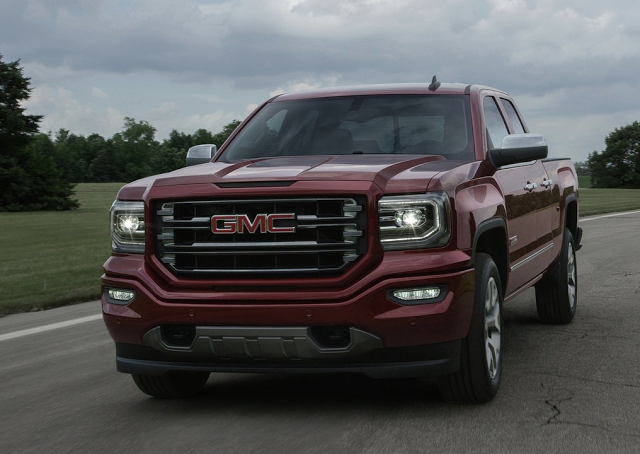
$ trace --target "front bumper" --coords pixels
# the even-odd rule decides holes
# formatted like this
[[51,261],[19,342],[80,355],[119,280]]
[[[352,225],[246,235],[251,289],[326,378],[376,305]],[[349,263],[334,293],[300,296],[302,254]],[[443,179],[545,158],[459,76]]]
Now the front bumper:
[[163,353],[151,347],[139,345],[116,343],[116,358],[117,370],[122,373],[152,375],[161,375],[170,371],[189,371],[259,373],[295,373],[304,374],[327,373],[359,373],[375,379],[407,377],[419,377],[428,378],[452,373],[458,370],[461,346],[461,340],[446,343],[415,347],[387,348],[369,352],[358,357],[326,358],[310,360],[300,359],[296,361],[246,361],[208,357],[196,355],[172,354]]
[[[116,343],[118,370],[128,373],[159,374],[171,370],[192,370],[260,372],[359,372],[373,377],[442,375],[457,370],[459,363],[460,340],[467,335],[473,307],[474,269],[446,270],[468,262],[468,256],[458,251],[438,255],[439,272],[423,273],[428,267],[429,254],[389,254],[376,269],[346,288],[338,289],[275,288],[252,291],[250,287],[216,292],[216,288],[172,289],[158,284],[152,270],[148,269],[142,256],[112,257],[105,265],[103,287],[135,290],[135,299],[126,306],[113,304],[103,295],[102,302],[105,324]],[[427,304],[403,305],[389,298],[391,290],[435,285],[447,288],[447,293],[441,300]],[[349,334],[336,343],[317,332],[325,328],[346,330]],[[185,328],[192,331],[187,340],[176,341],[164,331],[173,327]]]

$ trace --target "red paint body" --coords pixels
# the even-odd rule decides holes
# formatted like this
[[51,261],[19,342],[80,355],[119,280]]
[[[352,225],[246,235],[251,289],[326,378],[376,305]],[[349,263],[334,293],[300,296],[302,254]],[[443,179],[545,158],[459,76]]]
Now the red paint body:
[[[488,146],[483,100],[488,96],[496,100],[510,134],[516,130],[502,104],[514,101],[506,94],[486,87],[443,84],[436,92],[424,85],[377,86],[339,89],[281,96],[258,108],[231,136],[211,162],[134,182],[120,189],[118,200],[144,201],[147,233],[144,254],[113,254],[104,265],[103,288],[134,289],[136,298],[127,306],[112,304],[103,296],[104,321],[117,344],[144,345],[144,335],[154,327],[166,325],[280,327],[301,326],[349,326],[379,336],[385,348],[425,346],[456,341],[465,337],[470,325],[474,293],[474,256],[478,244],[488,247],[482,236],[500,239],[491,252],[500,269],[505,301],[534,284],[558,256],[564,226],[577,230],[577,178],[570,160],[535,161],[497,169],[487,160]],[[175,275],[156,255],[154,208],[156,201],[269,199],[356,196],[366,203],[366,253],[344,272],[319,277],[234,275],[198,278]],[[273,103],[351,96],[406,95],[468,96],[473,152],[472,159],[452,160],[440,155],[368,154],[289,156],[248,159],[237,162],[223,162],[225,152],[262,108]],[[378,202],[384,196],[429,193],[437,190],[446,194],[450,204],[450,238],[445,246],[404,250],[383,250],[379,237]],[[294,228],[286,224],[294,214],[277,214],[266,211],[256,214],[222,214],[211,217],[213,234],[253,233],[291,233]],[[402,305],[388,296],[391,290],[444,285],[448,291],[442,301],[426,304]],[[538,188],[530,192],[523,189],[528,182],[537,182]],[[547,178],[552,184],[542,187]]]

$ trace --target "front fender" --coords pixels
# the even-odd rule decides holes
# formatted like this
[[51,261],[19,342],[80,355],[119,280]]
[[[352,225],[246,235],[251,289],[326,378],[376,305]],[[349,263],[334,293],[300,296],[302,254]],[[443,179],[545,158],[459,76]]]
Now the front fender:
[[455,198],[455,207],[457,232],[456,237],[458,248],[470,250],[475,247],[475,242],[478,236],[477,232],[480,225],[489,220],[496,219],[501,219],[504,226],[506,226],[506,213],[503,194],[495,184],[491,181],[468,187],[462,189],[457,192]]

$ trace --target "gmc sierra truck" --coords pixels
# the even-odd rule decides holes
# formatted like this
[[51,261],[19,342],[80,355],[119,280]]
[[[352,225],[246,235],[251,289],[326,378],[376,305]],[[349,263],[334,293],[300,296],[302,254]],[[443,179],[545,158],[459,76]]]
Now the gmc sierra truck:
[[335,88],[276,96],[258,107],[217,151],[214,145],[195,146],[187,154],[187,168],[129,183],[120,190],[110,212],[112,254],[103,267],[102,302],[104,321],[115,343],[117,370],[130,374],[141,391],[154,397],[177,398],[201,391],[211,372],[361,373],[374,378],[399,377],[434,377],[445,400],[486,403],[498,392],[502,374],[502,305],[534,285],[538,316],[546,323],[568,324],[575,315],[577,299],[576,251],[580,248],[581,230],[578,226],[578,184],[575,170],[569,159],[547,159],[548,148],[543,136],[531,133],[512,98],[504,92],[484,86],[440,83],[435,78],[431,84],[378,85]]

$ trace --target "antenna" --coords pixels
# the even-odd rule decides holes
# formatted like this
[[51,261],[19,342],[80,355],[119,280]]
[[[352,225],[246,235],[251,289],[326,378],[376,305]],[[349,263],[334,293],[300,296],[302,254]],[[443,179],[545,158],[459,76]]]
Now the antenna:
[[437,76],[435,74],[432,79],[432,81],[428,88],[430,91],[434,91],[438,89],[440,86],[441,85],[440,81],[437,80]]

